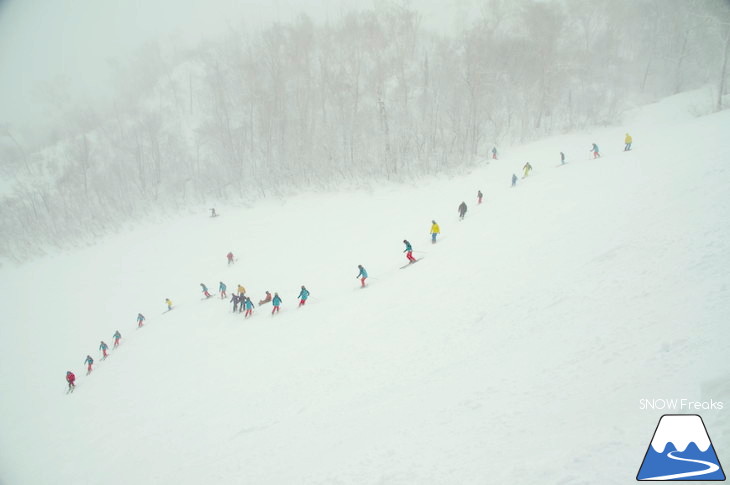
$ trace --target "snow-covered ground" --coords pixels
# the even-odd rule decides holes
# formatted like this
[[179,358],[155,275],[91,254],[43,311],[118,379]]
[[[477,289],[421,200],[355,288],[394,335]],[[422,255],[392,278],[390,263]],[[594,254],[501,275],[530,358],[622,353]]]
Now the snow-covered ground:
[[[503,151],[503,157],[463,176],[414,181],[412,186],[385,185],[373,191],[315,194],[262,203],[251,209],[217,207],[221,217],[209,218],[207,212],[140,227],[91,247],[0,270],[0,485],[59,484],[422,483],[625,484],[633,481],[662,410],[640,410],[640,398],[672,398],[725,401],[725,410],[700,410],[721,462],[730,463],[730,360],[727,349],[730,308],[730,111],[696,118],[691,110],[696,92],[635,111],[619,126],[560,136]],[[201,300],[199,282],[215,289],[222,280],[230,290],[242,283],[256,302],[268,289],[284,299],[281,314],[271,318],[268,305],[246,320],[221,299]],[[101,363],[97,349],[102,338],[109,344],[118,328],[123,344]],[[422,261],[404,270],[403,239],[409,239]],[[534,173],[510,189],[510,176],[530,160]],[[64,376],[69,368],[78,375],[76,393],[66,396]],[[302,283],[313,293],[306,307],[297,309],[295,298]],[[361,290],[355,276],[360,263],[371,273],[368,288]],[[441,224],[442,240],[433,246],[428,234],[432,218]],[[82,362],[88,352],[98,361],[88,378]],[[459,223],[456,208],[463,199],[470,206],[465,220]],[[634,151],[622,152],[625,130],[634,136]],[[587,159],[594,140],[603,149],[600,161]],[[146,327],[136,330],[137,312],[147,315]],[[176,309],[164,315],[166,297],[172,298]],[[225,264],[228,250],[239,258],[234,266]],[[476,205],[476,190],[485,192],[484,204]],[[570,163],[558,168],[560,150]]]

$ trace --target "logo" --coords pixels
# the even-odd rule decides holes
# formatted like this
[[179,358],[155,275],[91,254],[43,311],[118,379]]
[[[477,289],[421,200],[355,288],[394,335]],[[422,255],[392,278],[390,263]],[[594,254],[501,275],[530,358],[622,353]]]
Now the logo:
[[724,481],[726,478],[701,417],[697,415],[674,415],[668,414],[661,417],[646,453],[636,479],[640,481],[662,481],[675,480],[682,481],[686,480],[699,481]]

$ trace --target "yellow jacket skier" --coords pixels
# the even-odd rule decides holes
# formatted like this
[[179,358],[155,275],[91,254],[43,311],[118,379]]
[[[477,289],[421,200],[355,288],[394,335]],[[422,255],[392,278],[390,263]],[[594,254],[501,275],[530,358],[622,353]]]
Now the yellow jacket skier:
[[437,235],[440,234],[440,229],[438,224],[437,224],[435,220],[432,220],[432,224],[431,228],[430,233],[432,237],[432,243],[436,242]]
[[625,147],[624,151],[629,151],[631,150],[632,138],[629,133],[626,133],[625,140]]

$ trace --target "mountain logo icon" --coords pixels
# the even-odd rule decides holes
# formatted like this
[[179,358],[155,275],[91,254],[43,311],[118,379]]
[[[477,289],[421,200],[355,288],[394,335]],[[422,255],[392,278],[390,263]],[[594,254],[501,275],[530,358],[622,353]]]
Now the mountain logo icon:
[[697,415],[680,415],[669,414],[661,416],[636,478],[639,481],[688,481],[724,481],[726,477],[701,417]]

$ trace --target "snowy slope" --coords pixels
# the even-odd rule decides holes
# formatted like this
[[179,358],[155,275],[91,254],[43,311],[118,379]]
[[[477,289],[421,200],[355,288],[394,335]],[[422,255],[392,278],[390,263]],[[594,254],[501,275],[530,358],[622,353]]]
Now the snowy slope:
[[[693,98],[680,96],[633,113],[623,126],[557,137],[503,151],[505,157],[459,178],[438,178],[364,192],[319,194],[263,203],[250,210],[219,206],[220,217],[189,216],[135,229],[86,249],[2,269],[0,300],[5,320],[0,330],[0,484],[70,484],[333,483],[627,483],[633,480],[661,411],[639,411],[640,398],[730,399],[728,395],[706,394],[710,382],[728,381],[727,316],[730,312],[730,172],[729,111],[698,118],[678,115]],[[221,279],[232,289],[241,282],[255,301],[268,289],[284,298],[282,313],[272,318],[264,307],[248,320],[231,313],[228,302],[200,299],[199,282],[215,289]],[[100,338],[110,344],[116,328],[124,335],[122,346],[85,378],[81,363],[87,353],[97,357]],[[730,439],[712,434],[724,416],[722,410],[702,412],[721,462],[730,462]],[[403,239],[408,238],[423,261],[404,270]],[[529,159],[534,173],[511,190],[508,179]],[[77,392],[66,397],[64,375],[69,368],[79,375]],[[431,218],[440,223],[444,239],[431,246],[428,234]],[[295,298],[302,283],[313,293],[306,307],[297,310]],[[358,289],[357,264],[364,264],[371,276],[368,289]],[[624,131],[633,134],[635,151],[622,153]],[[587,160],[592,141],[602,146],[603,159]],[[456,207],[464,199],[470,207],[465,220],[458,223]],[[136,331],[136,312],[147,315],[147,326]],[[163,315],[165,297],[171,297],[177,308]],[[231,249],[239,261],[228,268],[224,255]],[[485,193],[485,203],[475,205],[477,188]],[[570,163],[557,168],[561,149]]]

